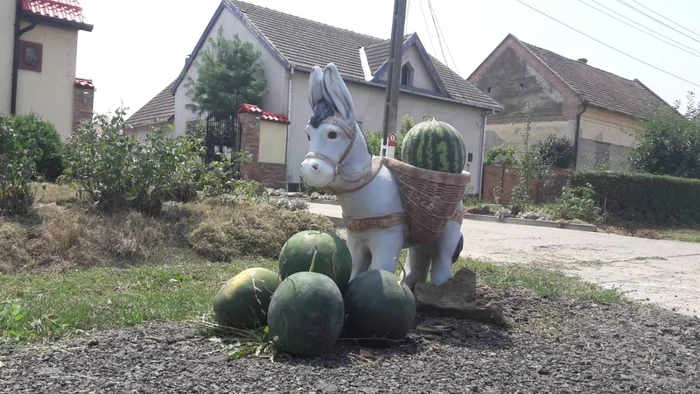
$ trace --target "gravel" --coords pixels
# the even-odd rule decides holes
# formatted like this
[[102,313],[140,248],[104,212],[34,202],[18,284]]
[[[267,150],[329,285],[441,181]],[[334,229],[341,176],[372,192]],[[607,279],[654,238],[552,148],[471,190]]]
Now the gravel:
[[366,349],[347,342],[338,345],[334,353],[318,358],[281,358],[273,363],[269,358],[250,357],[228,361],[222,344],[200,335],[196,327],[172,324],[151,324],[97,333],[89,337],[39,348],[25,347],[0,349],[0,393],[230,393],[302,393],[506,393],[700,393],[700,320],[642,304],[603,305],[590,302],[544,298],[524,290],[504,292],[504,312],[511,321],[510,327],[504,329],[469,321],[436,318],[419,315],[416,324],[422,326],[447,325],[452,331],[436,334],[414,330],[404,344],[382,349]]

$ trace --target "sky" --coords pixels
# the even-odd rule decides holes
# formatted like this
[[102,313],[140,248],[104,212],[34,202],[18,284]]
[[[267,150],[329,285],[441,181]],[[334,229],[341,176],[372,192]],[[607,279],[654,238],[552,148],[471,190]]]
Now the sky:
[[[466,79],[510,32],[523,41],[573,59],[586,58],[590,65],[629,79],[637,78],[670,104],[681,100],[681,113],[685,108],[687,92],[693,91],[700,95],[700,17],[700,0],[431,0],[442,38],[442,50],[431,16],[427,0],[408,0],[406,33],[417,32],[429,52],[446,63]],[[97,88],[93,109],[99,113],[112,111],[122,105],[128,108],[127,117],[144,105],[176,78],[218,5],[220,0],[122,0],[118,2],[99,0],[80,0],[85,15],[94,28],[92,32],[79,32],[76,77],[92,79]],[[381,38],[390,38],[394,0],[320,1],[316,0],[247,0],[252,3],[328,24]],[[662,39],[682,48],[673,47],[590,7],[595,7],[644,31],[645,27],[667,37]],[[541,14],[534,8],[578,30],[577,32]],[[657,19],[661,24],[635,11],[625,3]],[[688,81],[666,74],[670,73]]]

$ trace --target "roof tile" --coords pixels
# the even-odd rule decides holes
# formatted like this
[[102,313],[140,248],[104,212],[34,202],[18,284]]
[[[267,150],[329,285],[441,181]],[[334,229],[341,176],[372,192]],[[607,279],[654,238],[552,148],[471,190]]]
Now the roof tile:
[[140,126],[150,124],[156,119],[168,119],[174,115],[175,111],[175,97],[169,92],[174,85],[174,81],[173,81],[146,104],[129,117],[129,118],[124,122],[133,126]]
[[83,13],[83,9],[80,6],[78,0],[22,0],[22,11],[29,12],[38,15],[79,23],[88,23]]
[[590,104],[639,118],[646,119],[660,106],[669,105],[637,80],[629,80],[579,61],[567,58],[548,50],[524,42],[522,43],[576,91],[580,94],[582,99],[588,100]]
[[[332,62],[336,65],[342,75],[363,80],[364,76],[359,48],[364,47],[372,73],[376,72],[389,56],[390,48],[390,40],[377,38],[288,14],[268,8],[237,0],[230,0],[255,26],[288,60],[304,67],[310,68],[316,65],[325,65]],[[429,56],[451,99],[463,100],[482,107],[500,110],[502,106],[434,57]],[[412,34],[408,34],[403,37],[405,41]]]

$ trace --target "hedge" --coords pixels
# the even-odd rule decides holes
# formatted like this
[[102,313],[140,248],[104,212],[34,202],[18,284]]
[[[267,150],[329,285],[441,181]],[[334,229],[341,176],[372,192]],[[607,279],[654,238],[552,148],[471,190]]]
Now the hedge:
[[597,205],[603,209],[612,220],[630,220],[642,223],[667,225],[672,224],[700,224],[700,180],[668,176],[654,175],[646,173],[575,171],[570,174],[569,184],[574,187],[589,184],[593,186],[597,196]]

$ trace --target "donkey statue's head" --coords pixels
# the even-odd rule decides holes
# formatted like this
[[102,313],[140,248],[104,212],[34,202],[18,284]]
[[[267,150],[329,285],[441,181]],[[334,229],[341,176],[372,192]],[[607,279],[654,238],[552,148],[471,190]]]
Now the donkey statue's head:
[[372,157],[370,148],[356,121],[352,98],[336,66],[330,62],[323,70],[318,66],[314,66],[310,74],[308,89],[309,100],[312,110],[312,115],[305,129],[310,145],[309,151],[301,164],[301,175],[309,185],[337,193],[349,190],[371,170]]

